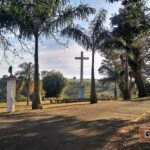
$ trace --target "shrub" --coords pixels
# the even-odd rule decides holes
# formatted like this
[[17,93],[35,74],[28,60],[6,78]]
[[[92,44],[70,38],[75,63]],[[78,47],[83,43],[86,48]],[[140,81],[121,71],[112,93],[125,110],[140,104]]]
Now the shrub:
[[59,97],[61,94],[63,90],[67,84],[67,82],[66,78],[64,78],[63,74],[59,73],[61,72],[52,71],[50,73],[49,71],[46,75],[46,76],[43,77],[43,88],[45,91],[45,97]]
[[16,101],[19,102],[26,102],[27,101],[27,97],[26,97],[22,95],[18,95],[16,98]]

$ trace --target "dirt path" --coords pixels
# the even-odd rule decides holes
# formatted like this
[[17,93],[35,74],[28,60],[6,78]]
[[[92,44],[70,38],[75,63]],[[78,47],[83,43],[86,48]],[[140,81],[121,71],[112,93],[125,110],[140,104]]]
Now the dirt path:
[[34,111],[30,110],[22,112],[18,112],[13,114],[0,114],[0,150],[63,150],[102,150],[105,146],[111,139],[112,135],[116,134],[119,128],[127,124],[132,120],[136,118],[141,114],[145,112],[150,110],[150,101],[140,102],[116,102],[111,101],[107,102],[100,102],[97,104],[91,105],[87,103],[83,103],[72,106],[61,107],[57,107],[51,108],[51,105],[45,105],[43,110]]

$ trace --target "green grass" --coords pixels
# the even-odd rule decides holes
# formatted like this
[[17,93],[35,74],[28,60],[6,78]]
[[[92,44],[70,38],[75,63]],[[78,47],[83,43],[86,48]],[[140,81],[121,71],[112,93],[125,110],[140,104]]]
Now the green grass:
[[143,98],[132,98],[133,101],[150,101],[150,97],[145,97]]

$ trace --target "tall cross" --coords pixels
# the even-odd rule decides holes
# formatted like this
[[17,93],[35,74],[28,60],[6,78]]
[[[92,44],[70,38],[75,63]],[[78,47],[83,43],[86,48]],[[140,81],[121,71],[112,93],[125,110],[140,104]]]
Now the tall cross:
[[79,98],[84,98],[83,85],[83,60],[87,60],[90,58],[88,57],[84,57],[83,54],[83,50],[81,53],[81,57],[75,57],[76,60],[81,60],[80,73],[80,87],[79,94]]

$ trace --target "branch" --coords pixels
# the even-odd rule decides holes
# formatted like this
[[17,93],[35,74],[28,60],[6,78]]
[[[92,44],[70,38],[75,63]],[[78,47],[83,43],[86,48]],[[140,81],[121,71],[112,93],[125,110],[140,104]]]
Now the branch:
[[[19,36],[11,29],[10,30],[13,34],[15,37],[15,39],[16,37],[19,42],[21,47],[21,50],[25,51],[23,52],[29,52],[27,53],[33,54],[30,50],[30,49],[27,45],[27,44],[23,42]],[[26,50],[27,48],[27,51]]]
[[62,46],[64,47],[68,47],[69,40],[68,39],[66,43],[59,42],[61,41],[57,38],[56,37],[52,32],[51,34],[54,39],[55,39],[56,43],[57,43]]

